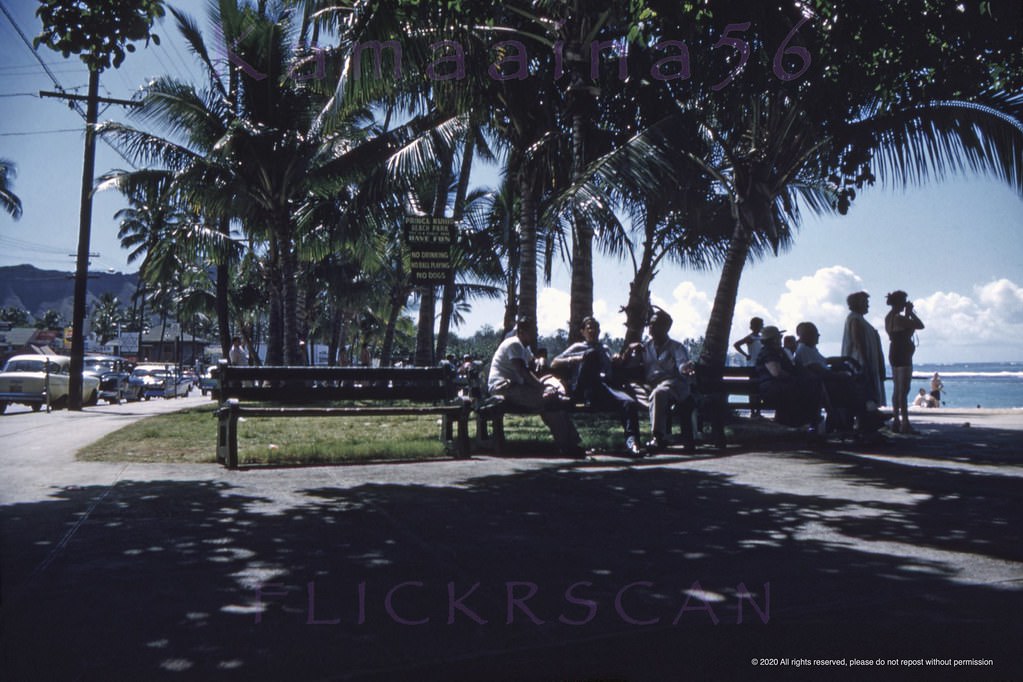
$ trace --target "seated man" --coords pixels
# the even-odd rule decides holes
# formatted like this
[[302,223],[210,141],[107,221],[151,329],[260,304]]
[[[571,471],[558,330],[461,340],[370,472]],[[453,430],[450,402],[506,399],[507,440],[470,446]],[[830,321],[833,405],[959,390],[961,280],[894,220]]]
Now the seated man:
[[499,345],[492,360],[488,377],[488,387],[491,395],[501,396],[511,404],[539,414],[549,429],[561,452],[569,457],[582,457],[586,453],[580,445],[580,438],[567,412],[554,405],[557,400],[557,392],[548,388],[529,369],[533,360],[529,346],[535,342],[535,321],[523,318],[518,321],[515,335],[510,336]]
[[[648,322],[650,337],[640,348],[643,368],[643,378],[637,398],[649,407],[652,437],[646,446],[652,454],[667,447],[668,410],[672,403],[689,405],[691,414],[691,391],[690,380],[695,370],[686,349],[680,342],[669,338],[668,333],[674,321],[666,311],[657,308]],[[682,418],[682,427],[686,451],[692,451],[695,445],[691,419]]]
[[824,425],[819,417],[824,394],[821,380],[808,372],[802,371],[788,358],[781,345],[781,332],[776,326],[767,326],[762,331],[763,347],[755,365],[755,376],[758,381],[759,393],[766,406],[775,408],[775,420],[787,426],[809,426],[811,433],[822,435]]
[[795,328],[799,340],[794,357],[795,364],[810,374],[820,379],[824,387],[824,403],[828,416],[828,426],[832,428],[841,428],[852,429],[854,419],[857,426],[862,430],[866,423],[866,398],[862,384],[854,374],[846,369],[832,366],[817,348],[820,337],[817,327],[812,322],[802,322]]
[[584,340],[571,345],[551,361],[550,367],[555,373],[565,376],[569,394],[573,400],[604,408],[617,408],[620,412],[626,440],[626,451],[633,456],[643,456],[643,451],[639,445],[638,404],[634,398],[610,385],[612,364],[608,350],[599,343],[600,329],[599,323],[591,316],[583,320],[581,329]]

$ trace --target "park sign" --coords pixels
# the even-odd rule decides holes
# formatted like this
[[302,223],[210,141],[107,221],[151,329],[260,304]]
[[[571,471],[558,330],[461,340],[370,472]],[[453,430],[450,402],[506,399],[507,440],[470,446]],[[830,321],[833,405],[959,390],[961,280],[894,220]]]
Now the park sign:
[[447,280],[451,270],[451,249],[455,236],[455,220],[451,218],[439,218],[430,216],[406,215],[405,220],[406,241],[409,252],[411,278],[414,283],[420,285],[441,285]]

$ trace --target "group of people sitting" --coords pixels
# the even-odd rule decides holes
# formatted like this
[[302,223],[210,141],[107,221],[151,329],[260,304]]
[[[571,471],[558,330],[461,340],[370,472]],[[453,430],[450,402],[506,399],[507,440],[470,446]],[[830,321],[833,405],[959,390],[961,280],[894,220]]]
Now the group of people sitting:
[[[585,455],[580,438],[565,405],[579,403],[620,413],[627,454],[638,457],[664,450],[668,444],[669,406],[676,404],[691,408],[695,368],[684,345],[668,337],[673,318],[658,307],[648,319],[649,340],[631,344],[614,356],[600,342],[600,325],[592,316],[582,321],[581,340],[550,360],[534,357],[535,321],[520,318],[515,332],[500,344],[491,362],[487,384],[490,393],[521,409],[540,414],[562,453],[576,458]],[[812,435],[823,436],[827,431],[842,430],[865,436],[876,432],[886,421],[879,409],[885,405],[885,359],[878,331],[864,318],[869,309],[869,294],[861,291],[847,296],[849,311],[843,334],[841,357],[825,358],[818,349],[820,334],[816,325],[808,321],[797,324],[794,337],[783,337],[784,331],[753,318],[750,335],[734,345],[751,362],[762,405],[775,411],[775,421],[792,427],[806,427]],[[888,295],[889,312],[884,323],[891,341],[889,353],[894,384],[892,430],[915,434],[908,421],[907,401],[912,370],[913,334],[923,326],[905,292],[898,291]],[[696,447],[691,419],[683,418],[680,425],[686,451]],[[651,437],[645,443],[640,436],[639,408],[648,409]]]
[[[683,403],[690,398],[693,364],[684,345],[668,336],[673,320],[665,311],[657,308],[648,320],[649,340],[631,344],[614,356],[600,342],[600,324],[591,316],[582,321],[582,341],[573,344],[548,362],[549,373],[542,376],[535,371],[533,351],[535,322],[527,318],[518,320],[516,332],[500,344],[493,358],[488,378],[489,392],[520,408],[540,414],[562,453],[571,457],[586,456],[580,437],[565,407],[571,402],[619,412],[624,434],[626,453],[637,458],[663,450],[668,444],[669,407],[673,403]],[[641,406],[648,410],[652,437],[644,443],[641,437],[639,412]],[[682,429],[686,450],[693,450],[695,443],[690,420],[683,420]]]
[[[806,426],[812,434],[822,435],[829,430],[841,429],[866,434],[874,432],[886,422],[879,409],[885,404],[884,382],[886,378],[885,358],[879,333],[864,317],[869,310],[869,294],[861,291],[847,296],[849,311],[845,324],[840,357],[826,358],[816,349],[821,335],[813,322],[802,322],[796,326],[796,348],[789,353],[783,346],[783,331],[774,326],[764,326],[760,317],[751,320],[751,334],[736,343],[736,349],[749,348],[743,354],[753,362],[761,399],[766,406],[775,408],[775,420],[790,426]],[[885,328],[890,340],[889,354],[893,383],[893,431],[915,433],[909,423],[907,405],[915,345],[912,339],[916,331],[925,328],[904,291],[897,291],[888,295],[887,302],[891,309],[885,319]]]

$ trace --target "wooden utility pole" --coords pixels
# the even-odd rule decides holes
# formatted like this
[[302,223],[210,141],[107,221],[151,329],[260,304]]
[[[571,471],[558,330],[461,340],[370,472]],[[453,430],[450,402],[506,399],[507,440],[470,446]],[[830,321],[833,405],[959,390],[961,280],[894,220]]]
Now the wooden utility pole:
[[127,106],[139,106],[138,102],[98,97],[100,70],[90,69],[88,96],[42,91],[40,97],[52,97],[74,101],[86,100],[86,116],[85,147],[81,190],[80,219],[73,304],[72,338],[68,402],[68,410],[81,410],[83,398],[84,340],[84,330],[91,234],[92,199],[95,159],[95,126],[98,120],[99,103]]

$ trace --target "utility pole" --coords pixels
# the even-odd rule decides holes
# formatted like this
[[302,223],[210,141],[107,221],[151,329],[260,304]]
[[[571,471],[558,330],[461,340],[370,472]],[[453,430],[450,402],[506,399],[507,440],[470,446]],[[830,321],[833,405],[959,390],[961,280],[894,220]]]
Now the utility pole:
[[41,91],[40,97],[52,97],[75,101],[86,100],[86,118],[85,147],[82,178],[79,233],[76,262],[76,269],[73,301],[72,338],[68,402],[68,410],[82,410],[83,386],[82,372],[84,368],[84,330],[91,234],[92,200],[95,160],[95,126],[98,120],[99,103],[127,106],[138,106],[140,102],[98,97],[100,70],[90,68],[88,96]]

